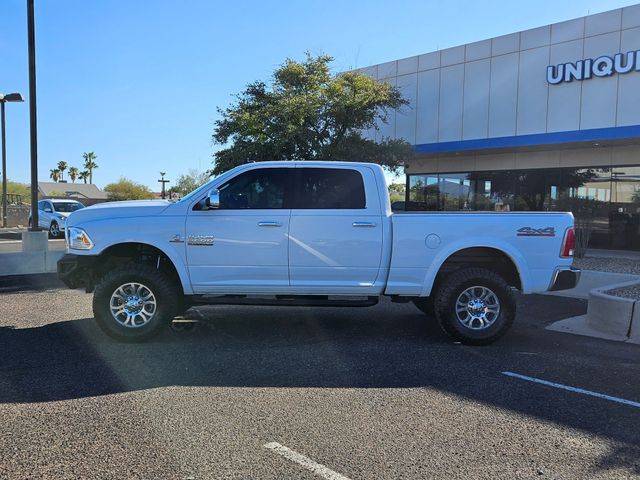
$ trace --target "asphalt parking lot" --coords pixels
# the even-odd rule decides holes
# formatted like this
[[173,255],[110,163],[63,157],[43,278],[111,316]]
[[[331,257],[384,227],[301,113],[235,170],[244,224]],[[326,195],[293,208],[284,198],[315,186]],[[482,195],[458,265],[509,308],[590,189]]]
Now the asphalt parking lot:
[[[454,344],[412,305],[385,303],[362,309],[233,307],[200,307],[191,315],[204,321],[193,333],[168,332],[148,344],[119,344],[102,335],[93,325],[90,294],[58,288],[45,281],[37,290],[16,285],[0,288],[0,478],[145,478],[198,479],[215,478],[290,479],[545,478],[640,478],[640,407],[640,348],[636,346],[547,331],[543,327],[553,321],[586,312],[586,301],[544,296],[520,297],[517,324],[508,336],[490,347],[470,347]],[[578,388],[610,396],[602,398],[561,386]]]

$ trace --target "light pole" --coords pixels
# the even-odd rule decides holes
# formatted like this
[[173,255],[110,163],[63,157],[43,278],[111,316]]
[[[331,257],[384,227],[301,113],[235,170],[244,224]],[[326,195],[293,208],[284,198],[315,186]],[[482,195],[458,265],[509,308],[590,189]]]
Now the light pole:
[[5,102],[23,102],[24,100],[20,93],[12,93],[10,94],[0,94],[0,113],[2,152],[2,190],[3,194],[2,199],[2,227],[7,228],[7,184],[6,161],[6,142],[5,119]]
[[170,182],[169,180],[165,180],[164,177],[167,174],[164,172],[160,172],[161,178],[161,179],[157,181],[162,184],[162,188],[161,195],[162,199],[165,199],[166,195],[165,190],[165,184]]
[[27,0],[28,44],[29,76],[29,97],[30,119],[30,156],[31,178],[31,201],[32,223],[29,231],[40,231],[37,205],[38,201],[37,138],[37,113],[36,90],[36,67],[35,44],[35,27],[34,0]]

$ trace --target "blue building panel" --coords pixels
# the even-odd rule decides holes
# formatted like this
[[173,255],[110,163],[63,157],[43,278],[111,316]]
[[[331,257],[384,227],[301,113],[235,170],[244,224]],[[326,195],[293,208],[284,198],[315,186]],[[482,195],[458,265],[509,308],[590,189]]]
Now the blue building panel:
[[534,134],[456,141],[421,144],[415,146],[415,152],[420,153],[439,153],[488,149],[521,147],[586,142],[600,142],[610,140],[615,140],[640,138],[640,125],[631,125],[629,126],[604,128]]

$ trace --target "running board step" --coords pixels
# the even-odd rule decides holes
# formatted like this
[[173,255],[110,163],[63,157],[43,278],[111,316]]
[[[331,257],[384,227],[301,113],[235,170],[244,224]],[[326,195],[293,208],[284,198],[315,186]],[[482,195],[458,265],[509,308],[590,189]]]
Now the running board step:
[[264,296],[224,295],[199,295],[193,297],[194,304],[225,305],[283,306],[344,307],[366,307],[375,306],[379,300],[378,296],[360,297],[352,297],[306,296],[286,295]]

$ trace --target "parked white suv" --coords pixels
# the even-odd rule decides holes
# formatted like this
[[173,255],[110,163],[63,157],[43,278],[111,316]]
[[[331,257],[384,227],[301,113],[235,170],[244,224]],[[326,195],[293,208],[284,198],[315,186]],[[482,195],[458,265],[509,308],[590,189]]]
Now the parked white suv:
[[[48,230],[50,238],[59,238],[65,235],[65,223],[66,219],[71,213],[83,208],[85,206],[78,201],[63,199],[46,199],[38,202],[38,221],[39,227]],[[29,225],[32,225],[32,216],[30,212],[29,219]]]

